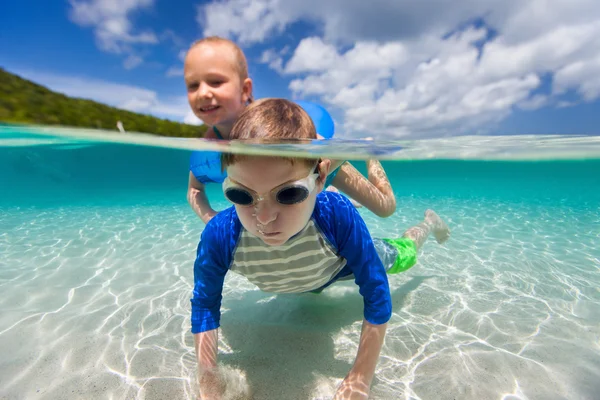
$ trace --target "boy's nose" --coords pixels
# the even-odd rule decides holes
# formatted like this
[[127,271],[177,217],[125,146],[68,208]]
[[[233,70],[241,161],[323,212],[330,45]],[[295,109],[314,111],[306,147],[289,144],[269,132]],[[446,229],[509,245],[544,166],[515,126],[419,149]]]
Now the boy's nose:
[[264,226],[274,221],[277,217],[277,212],[276,207],[267,200],[263,200],[258,202],[255,207],[255,215],[258,223]]

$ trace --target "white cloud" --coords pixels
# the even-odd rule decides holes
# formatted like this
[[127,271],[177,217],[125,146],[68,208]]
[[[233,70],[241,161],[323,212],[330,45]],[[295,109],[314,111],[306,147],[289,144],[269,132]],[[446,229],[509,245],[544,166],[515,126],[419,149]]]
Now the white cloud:
[[[530,97],[531,92],[539,88],[543,74],[556,73],[555,84],[557,94],[569,87],[577,89],[586,101],[600,97],[600,58],[591,56],[600,49],[600,21],[590,24],[560,28],[523,43],[509,45],[499,37],[485,46],[482,53],[471,44],[485,35],[484,29],[471,29],[444,40],[425,39],[413,42],[389,42],[381,44],[358,42],[346,52],[339,52],[315,37],[301,42],[290,60],[284,67],[286,73],[300,72],[308,75],[292,80],[290,88],[296,96],[319,95],[326,102],[345,111],[346,132],[358,135],[365,131],[397,136],[408,134],[439,134],[457,129],[475,129],[477,125],[494,123],[509,114],[514,106],[526,109],[538,108],[550,103],[546,96]],[[324,49],[329,49],[334,53],[323,57]],[[570,63],[574,59],[580,59],[579,63]]]
[[178,47],[182,47],[185,46],[185,41],[171,29],[167,29],[160,34],[160,42],[171,41],[174,45]]
[[133,29],[132,24],[128,17],[133,12],[139,9],[150,8],[153,4],[154,0],[91,0],[87,1],[83,0],[69,0],[71,6],[70,17],[72,21],[81,26],[94,28],[97,43],[101,50],[116,53],[126,53],[130,51],[132,44],[154,44],[158,43],[158,37],[151,31],[132,33]]
[[317,37],[310,37],[302,40],[299,44],[290,60],[287,64],[285,70],[286,73],[293,73],[310,72],[323,71],[337,64],[339,59],[335,46],[326,43]]
[[544,95],[537,94],[529,98],[524,100],[518,103],[518,107],[524,110],[535,110],[547,105],[549,101],[548,96]]
[[584,25],[598,21],[600,14],[600,4],[595,0],[532,0],[526,1],[516,0],[504,5],[501,1],[495,5],[486,16],[486,20],[495,28],[501,32],[503,38],[507,44],[512,45],[532,40],[562,27]]
[[272,69],[280,73],[284,72],[283,71],[283,59],[279,52],[273,49],[266,49],[261,55],[259,62],[268,65]]
[[566,101],[559,101],[557,105],[557,108],[566,108],[576,106],[576,104],[572,102]]
[[575,89],[586,101],[591,101],[600,97],[600,55],[590,60],[574,62],[560,69],[556,74],[554,78],[554,88],[556,93],[562,93],[571,88]]
[[387,41],[415,39],[426,35],[441,36],[470,20],[482,17],[495,29],[501,31],[510,44],[536,37],[547,31],[564,24],[569,25],[596,21],[600,10],[597,0],[472,0],[463,0],[459,2],[449,2],[445,0],[422,0],[418,2],[410,0],[326,0],[285,1],[281,0],[218,0],[198,7],[197,19],[206,35],[214,34],[234,38],[245,44],[264,41],[283,31],[289,25],[297,21],[313,22],[320,28],[326,41],[352,43],[365,40]]
[[140,57],[132,54],[130,54],[123,63],[123,65],[126,70],[130,70],[135,68],[140,65],[143,61],[143,58]]
[[88,99],[119,108],[135,112],[149,114],[162,118],[166,118],[180,122],[187,118],[190,111],[186,96],[161,96],[156,92],[145,88],[83,77],[67,76],[43,72],[27,70],[13,72],[25,78],[45,86],[52,90],[74,97]]
[[214,34],[234,38],[245,44],[268,40],[296,21],[314,22],[321,29],[325,41],[351,43],[374,40],[380,42],[417,39],[426,36],[441,36],[454,30],[458,26],[476,18],[484,18],[488,25],[500,32],[508,44],[514,44],[535,38],[558,27],[590,23],[599,20],[600,6],[596,0],[476,0],[463,0],[459,2],[449,2],[445,0],[423,0],[416,2],[409,0],[372,0],[367,2],[363,0],[304,0],[300,2],[277,0],[218,0],[198,7],[197,19],[206,35]]
[[[279,0],[228,0],[212,2],[198,7],[197,21],[203,28],[205,36],[216,35],[230,37],[234,37],[243,44],[263,41],[268,34],[281,33],[294,16],[287,12],[283,2]],[[247,29],[246,24],[252,24],[252,29]]]
[[166,76],[169,77],[180,77],[184,75],[183,67],[177,66],[171,66],[166,72]]
[[[377,0],[367,2],[360,0],[305,0],[301,2],[288,2],[281,0],[221,0],[198,8],[198,17],[206,34],[217,34],[233,38],[244,44],[268,41],[296,21],[313,22],[322,35],[303,38],[290,55],[272,48],[263,53],[260,61],[291,79],[289,86],[295,97],[319,96],[327,106],[340,109],[344,116],[345,133],[361,136],[365,133],[396,136],[409,135],[434,135],[486,130],[518,108],[529,110],[542,107],[571,105],[559,96],[570,90],[579,94],[584,101],[591,101],[600,98],[600,2],[593,0],[466,0],[459,2],[424,0],[420,2]],[[550,77],[551,88],[543,84],[542,77]],[[484,21],[483,25],[468,25],[468,21]]]
[[352,43],[361,40],[371,40],[384,41],[419,37],[424,33],[442,35],[470,18],[496,12],[496,8],[503,10],[513,8],[520,4],[520,0],[463,0],[459,2],[450,2],[443,0],[424,0],[417,2],[409,0],[326,0],[285,1],[281,0],[219,0],[198,7],[197,20],[203,29],[205,36],[214,34],[233,38],[244,44],[261,42],[281,32],[292,23],[302,20],[316,23],[327,41]]

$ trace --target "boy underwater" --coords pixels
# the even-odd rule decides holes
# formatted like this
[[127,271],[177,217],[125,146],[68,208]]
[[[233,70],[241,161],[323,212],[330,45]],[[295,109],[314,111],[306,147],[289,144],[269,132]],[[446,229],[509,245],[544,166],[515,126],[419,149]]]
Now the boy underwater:
[[[387,274],[405,271],[416,263],[417,253],[431,232],[440,244],[449,238],[449,229],[435,212],[427,209],[424,221],[408,230],[400,239],[372,239],[363,219],[348,199],[339,194],[322,190],[331,164],[328,160],[222,154],[222,166],[228,171],[223,186],[224,195],[234,205],[212,217],[202,233],[194,266],[194,286],[192,302],[191,322],[199,368],[199,380],[203,399],[219,398],[222,391],[217,372],[218,333],[223,284],[226,273],[231,270],[244,276],[266,293],[318,293],[338,280],[354,280],[364,301],[364,317],[358,351],[354,364],[337,390],[336,399],[367,398],[392,312],[392,306]],[[231,140],[316,139],[316,132],[311,119],[299,105],[283,99],[262,99],[249,105],[233,126],[230,136]]]

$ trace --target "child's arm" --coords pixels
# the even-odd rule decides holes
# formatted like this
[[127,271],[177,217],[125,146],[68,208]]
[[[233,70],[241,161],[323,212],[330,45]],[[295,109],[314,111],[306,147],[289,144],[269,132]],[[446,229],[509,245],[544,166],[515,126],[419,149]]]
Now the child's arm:
[[193,334],[198,365],[198,379],[203,400],[208,399],[219,399],[218,395],[224,388],[220,379],[217,366],[218,336],[218,329],[220,325],[222,292],[225,277],[232,259],[232,249],[235,245],[235,240],[238,236],[241,225],[232,219],[233,208],[220,213],[208,223],[202,233],[194,266],[194,284],[191,302],[191,330]]
[[201,397],[203,400],[210,399],[218,399],[222,396],[223,388],[219,378],[217,367],[218,341],[218,329],[212,329],[212,330],[194,334],[195,347],[198,364],[198,379],[201,389]]
[[357,356],[354,364],[338,391],[338,398],[367,398],[377,362],[379,357],[386,331],[387,324],[392,314],[392,304],[389,286],[385,268],[376,250],[367,227],[360,215],[347,198],[327,193],[318,204],[318,209],[313,215],[316,221],[330,241],[334,243],[340,255],[346,259],[348,268],[352,273],[363,300],[364,307],[363,311],[364,321]]
[[375,160],[367,160],[368,180],[348,162],[344,163],[333,180],[332,184],[351,198],[357,201],[374,213],[380,217],[389,217],[396,211],[396,200],[390,183],[382,166],[379,161]]
[[387,327],[387,323],[377,325],[369,323],[367,320],[363,320],[362,328],[359,346],[356,359],[352,368],[338,389],[334,400],[343,399],[367,399],[369,394],[372,381],[385,336]]
[[188,202],[196,214],[202,219],[206,225],[217,213],[210,205],[205,192],[205,185],[196,179],[192,172],[189,172],[189,178],[188,191],[187,196]]

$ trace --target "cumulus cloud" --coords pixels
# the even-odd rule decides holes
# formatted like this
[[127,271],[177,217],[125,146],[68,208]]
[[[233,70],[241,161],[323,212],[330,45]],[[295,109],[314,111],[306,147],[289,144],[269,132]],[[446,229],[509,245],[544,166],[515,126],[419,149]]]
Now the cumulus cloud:
[[[204,33],[227,36],[247,45],[269,41],[297,21],[312,22],[317,27],[318,35],[302,39],[289,56],[274,48],[264,51],[260,60],[291,80],[289,87],[296,97],[316,96],[343,113],[346,134],[361,136],[366,132],[391,136],[416,135],[442,135],[485,130],[503,119],[516,108],[528,110],[544,107],[562,107],[572,105],[560,97],[569,90],[578,93],[583,101],[592,101],[600,97],[600,3],[594,0],[532,0],[525,2],[514,0],[467,0],[459,2],[424,0],[420,2],[376,0],[368,2],[356,0],[305,0],[301,2],[285,2],[281,0],[223,0],[198,7],[198,20],[203,23]],[[549,85],[543,85],[544,77],[549,77]]]
[[132,54],[127,57],[123,63],[123,65],[126,70],[130,70],[135,68],[140,65],[143,61],[143,58],[140,57]]
[[172,30],[168,29],[167,29],[160,34],[160,40],[161,42],[170,41],[177,47],[181,47],[185,46],[185,40],[183,39]]
[[52,90],[74,97],[89,99],[130,111],[147,114],[182,122],[189,117],[190,110],[186,96],[160,96],[154,91],[140,87],[83,77],[67,76],[31,70],[13,71],[23,77],[45,86]]
[[425,33],[443,35],[456,26],[469,20],[472,15],[483,15],[500,6],[501,10],[511,9],[519,4],[519,0],[464,0],[460,2],[449,2],[445,0],[424,0],[417,2],[409,0],[371,0],[367,2],[362,0],[306,0],[299,2],[279,0],[223,0],[211,2],[198,7],[197,19],[204,30],[205,35],[214,34],[233,38],[244,44],[260,42],[284,31],[286,27],[297,21],[305,21],[317,24],[327,41],[352,43],[361,40],[372,40],[383,41],[418,37]]
[[173,66],[174,67],[170,67],[166,72],[166,76],[171,78],[172,77],[182,77],[184,74],[183,67]]
[[318,37],[310,37],[302,40],[296,49],[293,56],[287,64],[285,70],[288,73],[313,72],[322,71],[327,69],[334,65],[340,60],[335,46],[325,43]]
[[272,69],[280,73],[284,72],[283,71],[283,58],[280,51],[279,52],[274,49],[268,49],[263,52],[259,60],[260,63],[266,64]]
[[131,44],[141,43],[154,44],[158,42],[156,35],[150,31],[135,33],[132,32],[133,28],[131,22],[128,17],[134,11],[152,6],[154,0],[91,0],[87,1],[83,0],[68,0],[71,6],[70,15],[71,20],[81,26],[94,28],[97,44],[102,50],[115,53],[121,53],[125,52],[129,49]]
[[537,94],[518,103],[518,108],[525,110],[535,110],[547,105],[549,100],[549,96]]
[[591,101],[600,97],[600,53],[597,57],[584,61],[576,61],[567,65],[559,70],[554,77],[554,88],[556,93],[565,93],[568,89],[573,88],[587,101]]
[[[285,28],[295,17],[292,13],[288,13],[283,1],[277,0],[227,0],[225,1],[215,1],[204,5],[198,6],[197,21],[204,29],[204,36],[215,35],[230,37],[234,37],[243,44],[263,41],[268,34],[281,33]],[[246,24],[252,24],[251,28]]]

